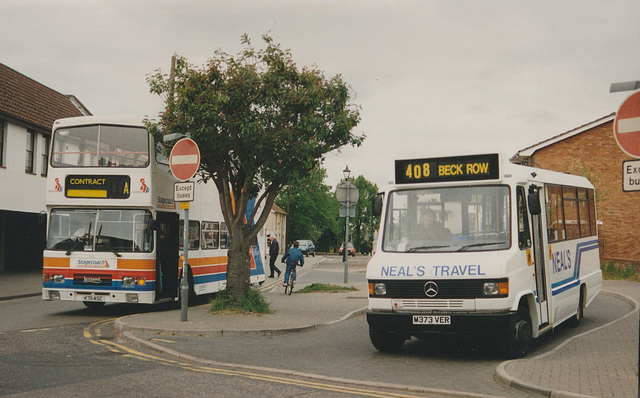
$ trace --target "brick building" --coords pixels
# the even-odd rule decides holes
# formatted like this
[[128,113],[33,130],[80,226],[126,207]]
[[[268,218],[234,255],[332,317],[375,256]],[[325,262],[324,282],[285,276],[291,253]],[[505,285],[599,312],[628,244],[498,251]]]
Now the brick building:
[[46,177],[48,173],[49,145],[53,121],[59,118],[90,115],[88,111],[74,96],[62,94],[35,81],[0,63],[0,184],[3,188],[0,192],[0,273],[4,271],[29,271],[42,269],[42,254],[45,244],[45,224],[38,221],[38,215],[45,211]]
[[609,115],[519,151],[513,156],[512,161],[536,167],[586,176],[596,188],[596,200],[600,246],[600,256],[602,261],[615,261],[625,263],[640,263],[640,191],[623,192],[623,161],[634,160],[621,150],[614,136],[613,127],[615,113]]

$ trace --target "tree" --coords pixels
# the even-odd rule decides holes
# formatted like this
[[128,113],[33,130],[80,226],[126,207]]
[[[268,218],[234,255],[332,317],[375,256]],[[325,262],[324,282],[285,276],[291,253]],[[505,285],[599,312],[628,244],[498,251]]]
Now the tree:
[[[250,269],[249,260],[250,246],[265,223],[278,192],[284,185],[318,168],[327,153],[346,145],[359,146],[365,138],[352,132],[360,120],[360,108],[350,103],[350,90],[339,75],[328,80],[318,69],[296,66],[289,51],[281,49],[268,34],[263,36],[266,48],[255,50],[246,34],[241,41],[246,48],[234,57],[220,50],[201,68],[189,65],[184,58],[178,56],[174,74],[171,78],[158,71],[147,78],[151,92],[165,98],[165,110],[159,114],[159,121],[148,121],[147,126],[157,140],[169,133],[189,134],[201,150],[200,178],[205,181],[212,179],[218,190],[224,220],[230,229],[231,245],[228,251],[227,288],[235,302],[243,297],[250,287]],[[256,198],[255,208],[245,221],[247,205],[251,198]],[[168,151],[173,143],[168,143]]]
[[318,169],[305,177],[291,182],[288,189],[281,191],[276,200],[276,204],[288,212],[288,243],[297,239],[309,239],[314,241],[317,250],[329,250],[321,243],[324,236],[338,231],[336,216],[339,205],[329,186],[323,184],[326,177],[326,170]]
[[359,198],[356,207],[356,218],[353,220],[354,224],[353,242],[356,250],[365,253],[370,253],[373,245],[373,236],[379,225],[380,216],[372,217],[372,197],[378,193],[378,187],[360,175],[355,179],[354,184],[359,189]]

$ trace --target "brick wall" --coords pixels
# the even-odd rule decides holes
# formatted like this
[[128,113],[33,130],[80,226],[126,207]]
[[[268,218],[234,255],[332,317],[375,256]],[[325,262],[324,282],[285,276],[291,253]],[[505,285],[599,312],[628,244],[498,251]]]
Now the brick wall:
[[622,192],[622,161],[633,160],[619,148],[613,134],[613,120],[603,124],[538,150],[532,156],[532,165],[536,167],[575,174],[583,174],[577,171],[576,166],[583,165],[585,170],[591,174],[590,180],[596,188],[598,220],[602,223],[598,226],[601,260],[606,261],[610,260],[628,263],[640,263],[640,191],[630,192]]

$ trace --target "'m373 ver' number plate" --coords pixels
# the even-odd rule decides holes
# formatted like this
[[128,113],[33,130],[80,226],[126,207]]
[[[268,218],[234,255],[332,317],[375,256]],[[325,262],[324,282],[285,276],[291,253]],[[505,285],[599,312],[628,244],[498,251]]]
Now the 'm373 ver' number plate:
[[449,315],[413,315],[413,324],[428,325],[451,325],[451,319]]

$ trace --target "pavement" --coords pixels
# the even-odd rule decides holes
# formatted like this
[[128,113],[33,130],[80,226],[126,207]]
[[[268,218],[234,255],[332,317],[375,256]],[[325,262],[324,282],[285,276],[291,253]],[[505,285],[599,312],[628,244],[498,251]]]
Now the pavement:
[[[628,304],[631,310],[620,318],[609,323],[570,338],[552,350],[536,356],[502,362],[496,369],[495,380],[505,386],[534,396],[559,397],[638,397],[639,309],[640,283],[625,281],[604,281],[601,294],[613,296]],[[313,330],[366,312],[368,291],[364,271],[367,257],[350,260],[349,282],[357,291],[342,293],[295,294],[296,290],[304,288],[307,281],[343,285],[343,270],[323,266],[324,257],[318,256],[300,270],[293,298],[284,294],[281,279],[269,279],[259,288],[275,313],[260,315],[215,315],[208,313],[209,305],[199,305],[188,308],[188,320],[182,322],[180,309],[142,313],[118,318],[115,323],[123,337],[175,355],[181,354],[139,337],[149,332],[186,336],[247,335],[272,335]],[[0,302],[18,298],[40,295],[41,281],[40,274],[0,274]],[[207,362],[207,358],[197,358],[184,355],[184,357]],[[455,396],[479,396],[461,393]]]

